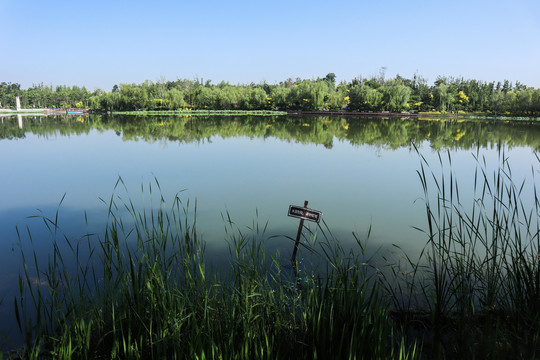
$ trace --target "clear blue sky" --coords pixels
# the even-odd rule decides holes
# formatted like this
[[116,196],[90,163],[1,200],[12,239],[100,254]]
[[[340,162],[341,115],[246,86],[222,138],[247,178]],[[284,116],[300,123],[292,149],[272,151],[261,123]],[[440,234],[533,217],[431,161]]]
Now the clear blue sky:
[[401,76],[412,77],[415,72],[427,79],[430,84],[440,75],[492,81],[509,80],[540,88],[540,0],[465,0],[443,1],[433,0],[327,1],[309,0],[239,1],[107,0],[80,1],[66,0],[0,0],[0,81],[20,83],[24,89],[35,83],[85,86],[90,90],[97,88],[109,91],[114,84],[182,78],[211,80],[215,83],[224,80],[234,84],[266,81],[273,84],[288,78],[317,78],[334,71],[338,81],[375,75],[385,66],[387,77]]

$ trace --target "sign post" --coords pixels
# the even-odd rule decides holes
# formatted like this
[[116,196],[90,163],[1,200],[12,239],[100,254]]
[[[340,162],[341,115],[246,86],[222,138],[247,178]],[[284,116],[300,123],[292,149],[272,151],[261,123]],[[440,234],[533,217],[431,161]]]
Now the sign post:
[[297,275],[297,271],[296,256],[299,245],[301,235],[303,227],[304,221],[305,220],[316,222],[319,222],[322,214],[320,211],[309,209],[307,208],[308,204],[307,199],[304,203],[304,207],[302,207],[291,205],[289,207],[288,216],[293,217],[299,218],[300,222],[295,243],[291,259],[291,262],[294,269],[296,275]]

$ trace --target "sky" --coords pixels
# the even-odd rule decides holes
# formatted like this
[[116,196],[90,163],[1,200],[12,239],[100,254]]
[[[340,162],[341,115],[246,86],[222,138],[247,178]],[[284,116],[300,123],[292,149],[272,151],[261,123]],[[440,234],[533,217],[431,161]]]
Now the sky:
[[410,78],[417,74],[432,84],[440,76],[461,77],[489,82],[508,80],[540,89],[540,0],[452,0],[393,0],[363,1],[277,0],[271,1],[249,0],[212,0],[200,1],[146,0],[0,0],[0,82],[19,83],[25,89],[34,84],[84,86],[91,91],[98,89],[110,91],[115,84],[196,78],[215,83],[226,81],[232,84],[275,83],[291,78],[314,79],[335,72],[338,81],[350,81],[355,78],[376,76],[384,69],[386,77],[400,76]]

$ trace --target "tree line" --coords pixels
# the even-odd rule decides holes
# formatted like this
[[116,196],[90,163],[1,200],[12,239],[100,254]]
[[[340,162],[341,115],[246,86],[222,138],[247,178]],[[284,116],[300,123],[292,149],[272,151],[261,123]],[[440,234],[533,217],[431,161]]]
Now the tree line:
[[536,116],[540,114],[540,90],[517,82],[488,82],[449,77],[438,77],[432,85],[416,73],[411,80],[400,76],[386,79],[382,70],[379,75],[368,78],[358,77],[349,82],[343,81],[336,85],[334,72],[318,79],[290,79],[274,84],[267,83],[234,85],[224,81],[217,84],[200,79],[167,81],[163,79],[159,81],[116,85],[109,92],[98,89],[91,92],[84,87],[72,86],[50,86],[39,84],[23,90],[19,84],[0,82],[0,108],[15,107],[15,97],[19,96],[22,108],[58,108],[85,107],[97,111],[170,110],[187,109],[236,110],[326,111],[399,112],[427,112],[431,111],[448,112],[478,112],[504,115]]

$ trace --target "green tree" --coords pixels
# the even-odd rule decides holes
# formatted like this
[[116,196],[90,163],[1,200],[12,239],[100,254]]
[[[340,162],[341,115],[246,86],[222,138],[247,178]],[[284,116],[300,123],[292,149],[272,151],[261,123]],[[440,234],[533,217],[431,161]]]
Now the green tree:
[[444,82],[440,82],[433,88],[433,95],[434,105],[438,110],[442,111],[446,111],[450,110],[454,102],[454,98],[449,87],[449,85]]
[[408,110],[409,108],[408,102],[411,94],[411,89],[407,86],[405,86],[401,80],[394,79],[387,81],[384,85],[380,87],[380,91],[382,94],[383,108],[389,111],[394,112],[400,112],[404,110]]
[[288,110],[292,108],[289,102],[290,96],[290,88],[280,85],[272,88],[270,95],[270,103],[272,108],[276,110]]
[[262,110],[267,108],[267,97],[266,93],[262,88],[258,87],[252,89],[249,89],[248,93],[249,95],[249,100],[247,108],[249,110]]
[[329,84],[330,88],[334,89],[336,76],[334,73],[329,73],[322,79],[325,81]]
[[381,111],[383,104],[383,93],[376,89],[369,86],[367,82],[364,82],[359,85],[355,86],[350,89],[349,98],[349,102],[348,109],[354,111]]
[[173,110],[179,109],[185,107],[186,103],[184,99],[184,95],[182,91],[177,88],[171,88],[173,89],[165,90],[165,94],[164,98],[165,98],[168,109]]
[[121,84],[120,87],[118,106],[119,106],[120,110],[143,110],[147,109],[148,95],[146,91],[142,87],[135,84]]

